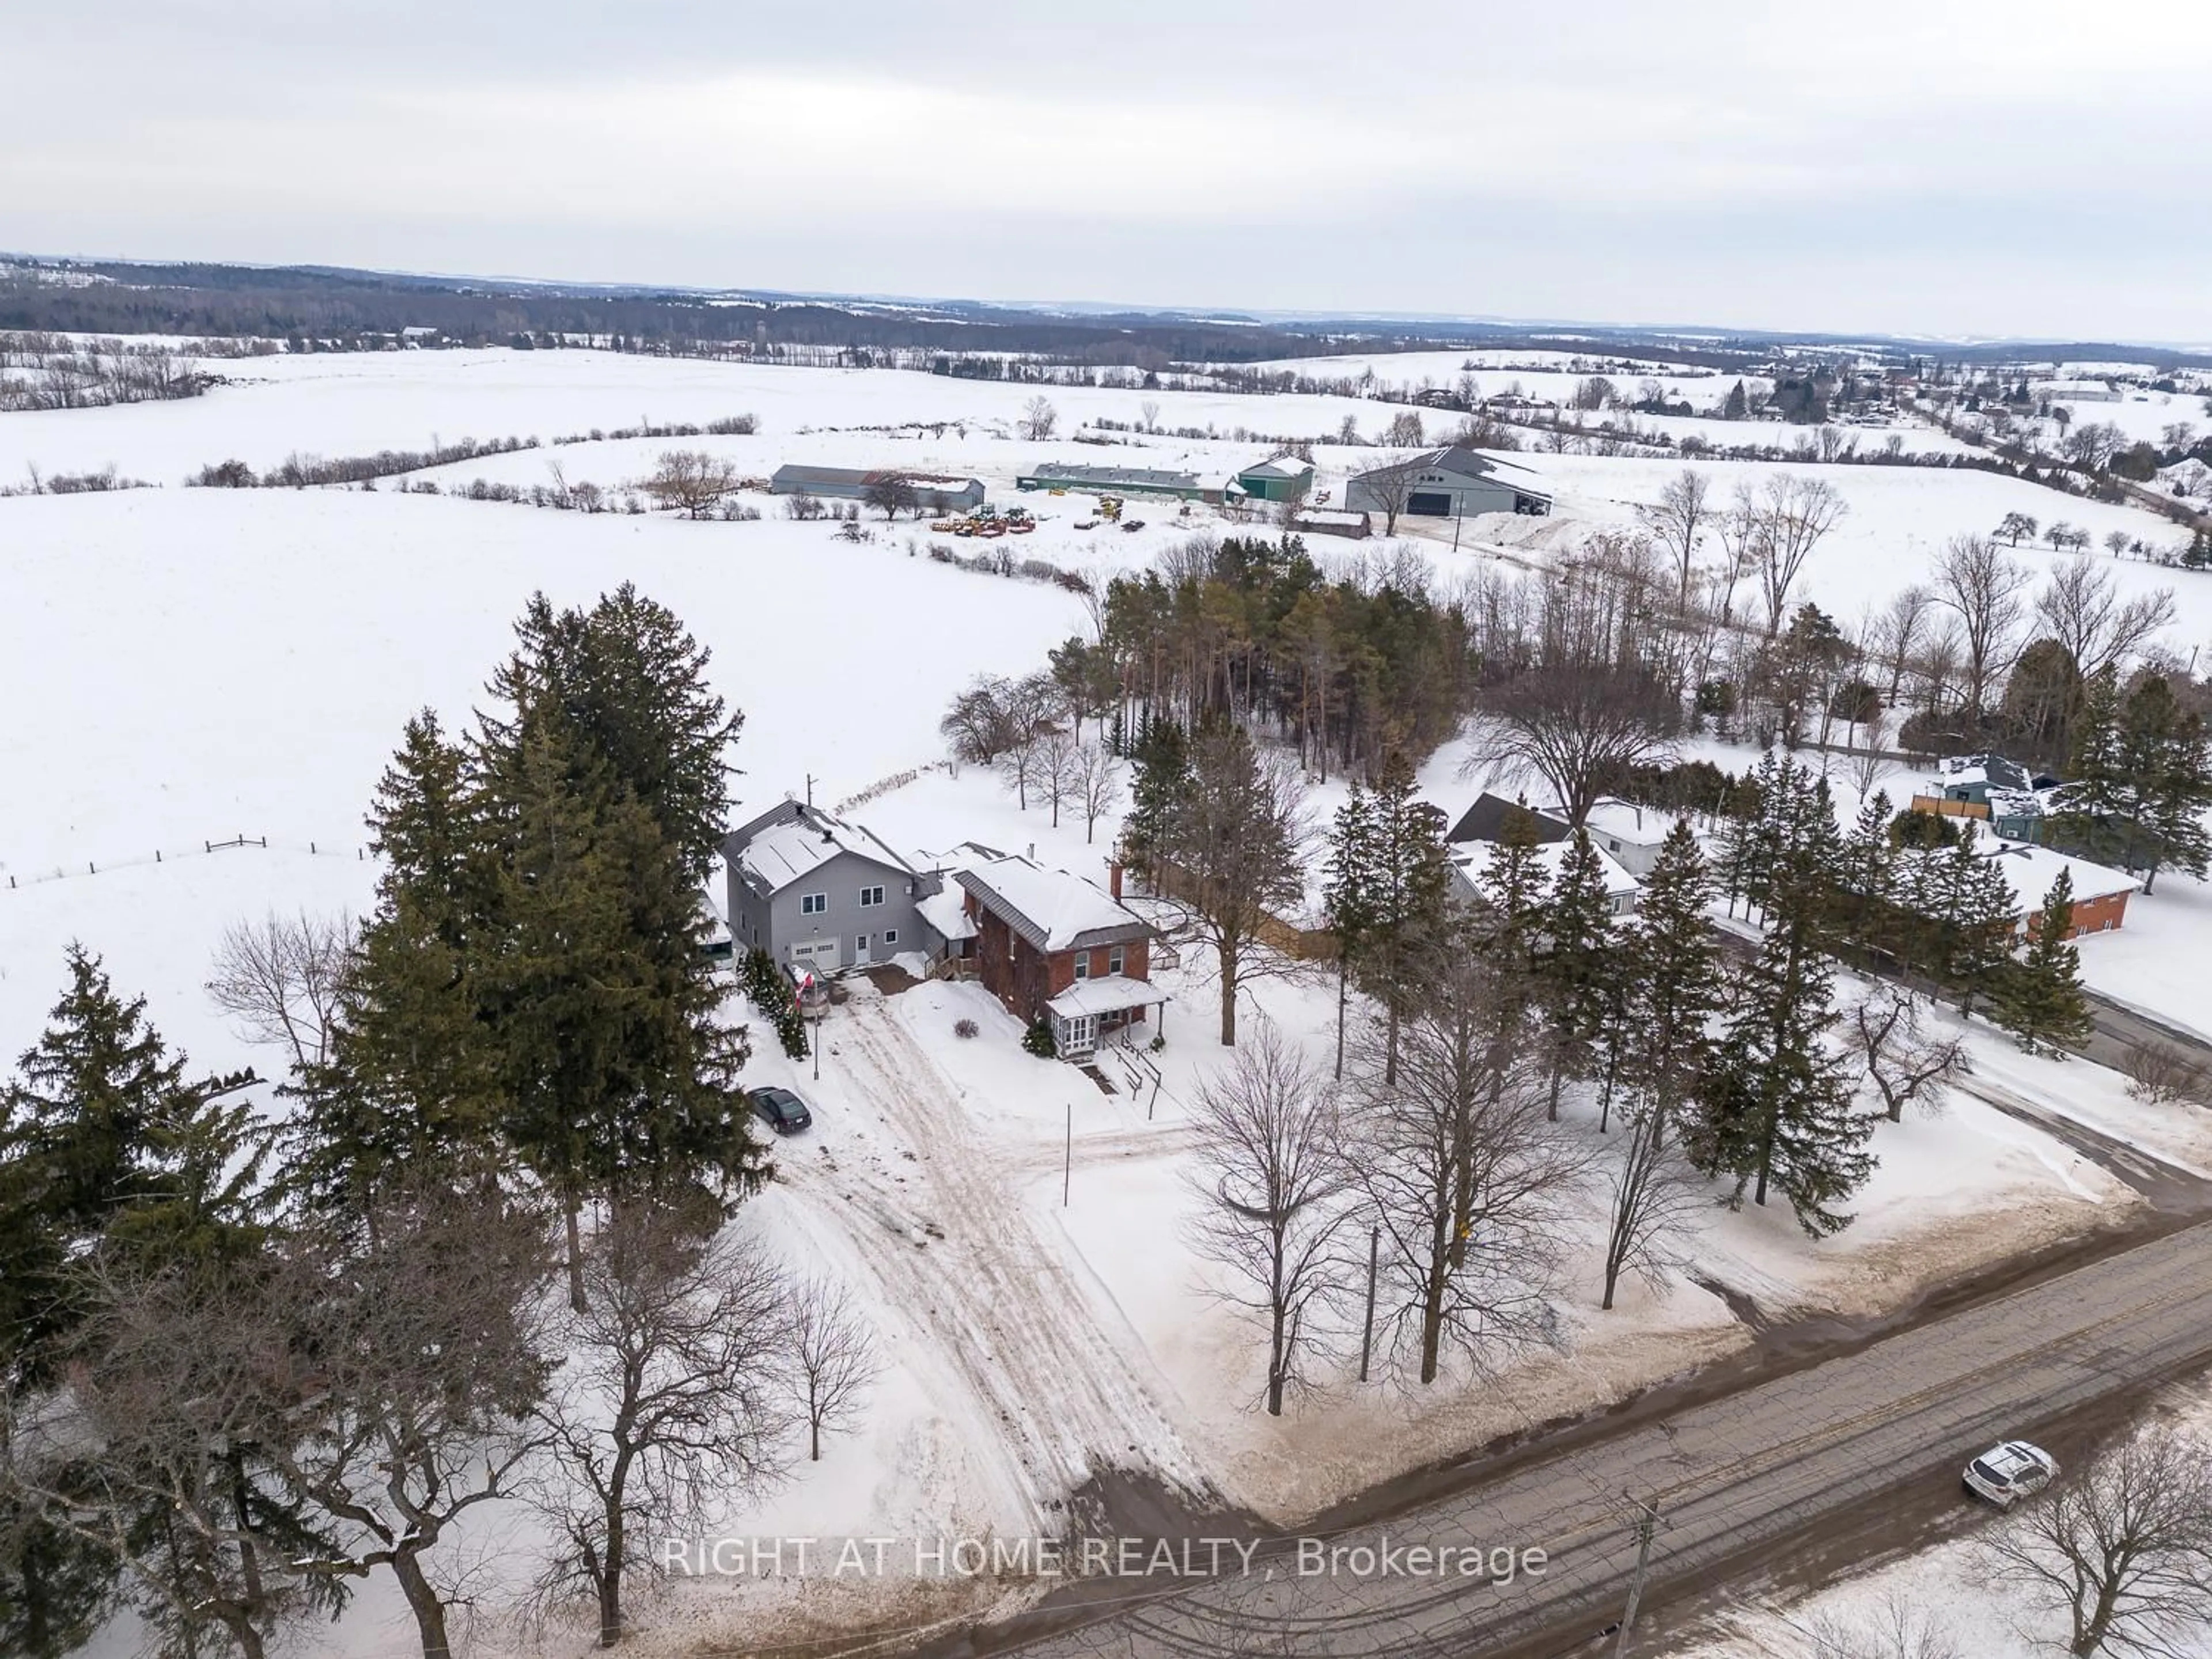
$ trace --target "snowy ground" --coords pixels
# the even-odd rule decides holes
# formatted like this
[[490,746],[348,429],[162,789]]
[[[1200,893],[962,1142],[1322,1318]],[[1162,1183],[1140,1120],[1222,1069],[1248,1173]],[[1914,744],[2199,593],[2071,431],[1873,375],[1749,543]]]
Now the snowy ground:
[[[222,1024],[198,990],[221,929],[270,909],[362,910],[372,891],[361,815],[409,712],[425,704],[462,723],[532,588],[570,605],[629,579],[675,610],[714,653],[715,684],[744,714],[740,811],[806,787],[833,805],[939,759],[938,714],[975,672],[1026,672],[1085,619],[1075,596],[910,556],[905,527],[859,546],[779,517],[742,525],[562,514],[393,491],[183,491],[181,475],[231,454],[263,467],[295,448],[325,453],[757,412],[758,438],[705,440],[763,472],[783,460],[962,468],[1003,486],[1042,454],[1157,465],[1255,459],[1235,425],[1322,431],[1373,403],[1159,394],[1162,425],[1216,423],[1224,437],[1121,451],[1021,444],[1006,435],[1032,388],[909,375],[752,368],[574,353],[489,352],[261,360],[226,367],[254,380],[192,403],[0,417],[0,476],[107,465],[171,485],[153,492],[0,500],[0,1054],[27,1047],[61,987],[64,945],[82,939],[200,1066],[272,1066]],[[784,1177],[742,1224],[862,1289],[893,1358],[865,1430],[757,1508],[717,1522],[744,1533],[1017,1530],[1037,1525],[1072,1486],[1123,1462],[1285,1517],[1443,1451],[1607,1401],[1742,1346],[1748,1337],[1722,1298],[1686,1281],[1601,1316],[1586,1269],[1565,1290],[1566,1349],[1479,1385],[1465,1376],[1422,1396],[1328,1373],[1322,1394],[1279,1423],[1252,1412],[1257,1349],[1188,1250],[1188,1103],[1220,1054],[1208,966],[1194,955],[1170,971],[1162,1091],[1147,1105],[1016,1050],[1010,1021],[971,988],[927,985],[886,1000],[861,992],[832,1017],[812,1135],[782,1146]],[[1944,1116],[1882,1129],[1883,1169],[1849,1233],[1814,1245],[1781,1213],[1713,1210],[1693,1243],[1701,1272],[1771,1316],[1884,1307],[1950,1273],[2124,1214],[2114,1185],[2050,1137],[1964,1098]],[[1808,571],[1808,591],[1846,612],[1858,587],[1907,580],[1947,535],[1990,526],[2007,507],[1982,476],[1832,468],[1854,514]],[[1021,812],[990,778],[938,769],[867,800],[855,813],[896,845],[920,850],[975,837],[1098,877],[1109,834]],[[949,1610],[927,1596],[819,1605],[716,1583],[647,1602],[660,1649],[758,1630],[757,1617],[926,1619]],[[2017,1094],[2212,1167],[2212,1150],[2140,1110],[2094,1068],[2022,1060],[1977,1033],[1990,1077]],[[1619,520],[1658,489],[1672,465],[1522,455],[1572,511]],[[1048,522],[1020,550],[1068,564],[1134,568],[1182,530],[1179,514],[1138,537],[1074,532],[1080,499],[1042,500]],[[540,482],[550,458],[576,479],[622,483],[665,445],[653,441],[550,449],[442,469],[442,477]],[[1322,1053],[1334,1033],[1331,987],[1266,980],[1244,1009]],[[2201,890],[2161,882],[2174,921],[2141,935],[2140,979],[2200,933]],[[1064,420],[1136,419],[1139,394],[1054,391]],[[332,1639],[355,1654],[398,1650],[373,1601]],[[1455,745],[1431,762],[1423,782],[1447,806],[1472,793]],[[1420,542],[1448,580],[1501,554]],[[1325,488],[1374,451],[1322,451]],[[762,1051],[749,1081],[790,1079],[787,1064]],[[908,437],[861,428],[940,421],[944,433]],[[1537,563],[1560,550],[1538,542],[1511,555]],[[1315,795],[1325,819],[1343,785]]]

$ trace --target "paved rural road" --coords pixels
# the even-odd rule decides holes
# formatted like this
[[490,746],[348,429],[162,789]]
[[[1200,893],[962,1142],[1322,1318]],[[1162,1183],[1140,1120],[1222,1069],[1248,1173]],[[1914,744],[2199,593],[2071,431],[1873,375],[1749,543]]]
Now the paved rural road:
[[1547,1571],[1498,1589],[1484,1579],[1297,1574],[1295,1556],[1264,1560],[1249,1574],[1172,1588],[1160,1580],[1121,1580],[1112,1599],[1061,1614],[1091,1621],[1023,1642],[1018,1632],[976,1635],[973,1652],[1018,1652],[1031,1659],[1154,1659],[1159,1656],[1547,1656],[1611,1652],[1599,1635],[1621,1609],[1636,1550],[1621,1494],[1657,1502],[1666,1516],[1651,1560],[1658,1592],[1820,1549],[1823,1528],[1845,1516],[1954,1502],[1958,1468],[1972,1452],[2004,1434],[2028,1434],[2063,1449],[2154,1387],[2212,1367],[2212,1223],[2201,1224],[1875,1342],[1869,1346],[1560,1454],[1533,1460],[1389,1523],[1334,1534],[1331,1543],[1545,1550]]

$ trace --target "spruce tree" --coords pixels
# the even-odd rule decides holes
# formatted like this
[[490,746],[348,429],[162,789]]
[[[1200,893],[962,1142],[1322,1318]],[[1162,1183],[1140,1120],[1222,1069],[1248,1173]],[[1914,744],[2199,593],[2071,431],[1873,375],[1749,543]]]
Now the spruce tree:
[[1325,915],[1336,946],[1338,970],[1337,1026],[1334,1075],[1342,1077],[1349,981],[1353,967],[1361,961],[1375,922],[1377,909],[1374,812],[1364,787],[1354,779],[1346,805],[1336,813],[1332,828],[1324,890]]
[[1124,819],[1121,846],[1125,859],[1156,892],[1168,890],[1163,860],[1174,814],[1191,787],[1191,766],[1188,738],[1182,726],[1170,717],[1146,714],[1136,744],[1129,809]]
[[1936,880],[1941,896],[1939,978],[1958,994],[1960,1013],[1971,1016],[1977,997],[1990,989],[2008,965],[2017,919],[2012,890],[1997,860],[2009,856],[2001,846],[1984,851],[1977,825],[1968,822],[1955,845],[1937,854]]
[[1395,750],[1384,764],[1369,802],[1371,825],[1369,894],[1372,910],[1359,964],[1365,987],[1382,1005],[1386,1017],[1385,1085],[1395,1085],[1399,1028],[1418,989],[1433,939],[1443,921],[1452,872],[1443,838],[1447,823],[1438,808],[1416,799],[1413,769]]
[[1892,954],[1895,930],[1892,920],[1898,909],[1897,851],[1890,836],[1893,806],[1886,792],[1879,791],[1866,798],[1844,840],[1838,922],[1840,939],[1864,962],[1878,954]]
[[1721,988],[1717,946],[1705,913],[1711,897],[1711,879],[1687,823],[1679,821],[1668,834],[1645,884],[1636,916],[1625,930],[1622,990],[1613,1027],[1607,1039],[1609,1083],[1640,1096],[1667,1122],[1680,1118],[1710,1066],[1712,1042],[1708,1024],[1720,1006]]
[[1763,1206],[1771,1188],[1783,1191],[1802,1227],[1816,1237],[1834,1232],[1850,1218],[1837,1206],[1870,1176],[1872,1120],[1852,1108],[1853,1087],[1845,1057],[1828,1047],[1825,1036],[1834,1023],[1831,970],[1823,950],[1840,858],[1840,842],[1826,783],[1785,761],[1772,770],[1765,789],[1776,853],[1763,883],[1765,928],[1759,956],[1736,975],[1731,1018],[1705,1082],[1689,1147],[1694,1162],[1706,1172],[1734,1175],[1739,1200],[1746,1189]]
[[2073,923],[2073,892],[2070,872],[2062,869],[2043,902],[2028,923],[2027,948],[2021,958],[2008,964],[1993,998],[1995,1019],[2017,1036],[2024,1051],[2062,1059],[2087,1042],[2094,1028],[2081,983],[2078,950],[2070,942]]
[[1539,998],[1536,951],[1548,881],[1540,854],[1534,815],[1519,806],[1507,811],[1486,865],[1474,878],[1475,908],[1464,929],[1472,947],[1482,954],[1495,988],[1488,1048],[1489,1098],[1493,1105],[1501,1099],[1514,1066],[1529,1036],[1529,1028]]
[[1611,1009],[1619,969],[1602,862],[1584,829],[1577,825],[1570,841],[1544,918],[1538,965],[1550,1060],[1548,1117],[1556,1122],[1562,1085],[1567,1079],[1585,1079],[1592,1074],[1594,1049]]
[[2129,695],[2123,713],[2121,747],[2129,791],[2136,807],[2136,860],[2127,866],[2145,871],[2144,893],[2151,893],[2160,870],[2172,866],[2202,878],[2212,848],[2203,823],[2206,808],[2212,805],[2212,764],[2208,764],[2205,726],[2202,716],[2181,708],[2166,678],[2146,672]]
[[2100,862],[2120,866],[2128,857],[2132,839],[2133,799],[2125,775],[2121,738],[2121,701],[2116,668],[2108,666],[2086,682],[2074,726],[2068,781],[2055,793],[2050,829],[2052,842],[2065,849]]
[[543,592],[533,595],[516,628],[519,647],[489,686],[511,713],[483,719],[485,742],[495,750],[515,746],[522,713],[549,701],[562,710],[574,735],[578,767],[602,764],[653,818],[694,887],[708,880],[726,829],[730,748],[743,724],[706,679],[711,653],[697,644],[673,614],[625,582],[588,610],[555,611]]

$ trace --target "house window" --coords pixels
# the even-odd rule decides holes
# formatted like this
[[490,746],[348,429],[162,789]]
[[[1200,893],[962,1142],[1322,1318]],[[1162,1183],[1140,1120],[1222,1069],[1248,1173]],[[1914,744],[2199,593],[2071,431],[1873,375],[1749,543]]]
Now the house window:
[[817,915],[827,913],[827,893],[805,894],[801,898],[801,915]]
[[897,929],[885,929],[882,934],[883,941],[886,945],[896,945],[898,938]]
[[1091,953],[1086,951],[1076,954],[1073,959],[1073,975],[1076,981],[1087,980],[1090,975]]
[[884,902],[884,888],[879,885],[864,887],[860,890],[860,904],[862,908],[878,907]]
[[1124,947],[1117,945],[1109,949],[1109,973],[1118,976],[1124,972],[1126,957]]

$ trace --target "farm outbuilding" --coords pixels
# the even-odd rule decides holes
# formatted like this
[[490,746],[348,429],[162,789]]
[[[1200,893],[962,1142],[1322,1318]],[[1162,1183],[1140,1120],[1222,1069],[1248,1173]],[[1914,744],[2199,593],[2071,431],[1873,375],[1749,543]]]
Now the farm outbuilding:
[[1315,472],[1314,463],[1287,453],[1244,469],[1237,475],[1237,481],[1250,499],[1273,501],[1301,501],[1311,488]]
[[1474,450],[1455,445],[1354,476],[1347,486],[1345,507],[1353,511],[1389,513],[1395,498],[1400,516],[1449,518],[1501,511],[1537,516],[1549,515],[1553,503],[1550,495],[1534,487],[1534,475],[1525,469],[1480,454]]
[[1248,494],[1243,485],[1235,479],[1203,477],[1193,472],[1166,470],[1048,463],[1017,477],[1017,488],[1023,490],[1077,491],[1114,495],[1158,495],[1218,504],[1243,501]]
[[806,495],[821,499],[865,500],[874,484],[901,478],[914,487],[920,507],[931,512],[968,511],[983,504],[986,487],[977,479],[896,469],[853,469],[789,464],[777,469],[770,482],[773,493],[786,495]]

